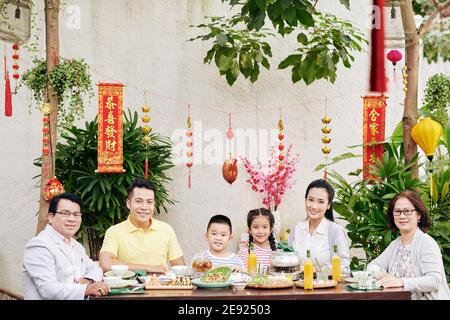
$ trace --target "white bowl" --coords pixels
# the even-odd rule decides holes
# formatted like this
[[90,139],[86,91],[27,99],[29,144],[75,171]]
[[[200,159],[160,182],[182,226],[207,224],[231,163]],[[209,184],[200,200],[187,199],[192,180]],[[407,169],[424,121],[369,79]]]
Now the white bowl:
[[103,282],[109,286],[113,286],[118,285],[122,282],[122,278],[117,276],[105,276],[107,277],[103,277]]
[[232,289],[236,291],[240,291],[245,289],[246,285],[246,282],[234,282],[232,285]]
[[185,277],[188,272],[190,267],[186,265],[176,265],[171,267],[171,272],[172,272],[178,277]]
[[111,270],[116,276],[120,277],[124,275],[128,270],[128,266],[126,265],[113,265],[112,267],[111,265]]

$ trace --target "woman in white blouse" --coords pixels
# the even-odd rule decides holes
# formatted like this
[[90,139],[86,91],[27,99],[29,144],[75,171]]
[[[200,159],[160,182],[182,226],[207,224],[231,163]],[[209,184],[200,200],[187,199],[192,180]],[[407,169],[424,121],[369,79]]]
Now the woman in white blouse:
[[394,287],[403,287],[412,292],[412,299],[450,299],[450,292],[446,279],[440,248],[434,239],[426,233],[429,227],[429,221],[427,208],[417,194],[411,191],[403,191],[396,195],[390,202],[387,212],[388,225],[391,230],[400,232],[400,237],[393,241],[383,252],[380,256],[375,259],[368,265],[367,270],[372,272],[385,288]]
[[345,229],[341,226],[334,222],[332,203],[334,196],[334,190],[328,182],[322,179],[311,182],[307,188],[305,196],[305,207],[307,215],[307,219],[296,224],[292,229],[288,242],[298,254],[303,262],[306,258],[306,251],[310,250],[312,259],[315,264],[318,261],[320,265],[331,265],[331,259],[333,255],[333,246],[337,245],[338,251],[341,261],[341,272],[345,274],[350,274],[350,263],[349,248]]

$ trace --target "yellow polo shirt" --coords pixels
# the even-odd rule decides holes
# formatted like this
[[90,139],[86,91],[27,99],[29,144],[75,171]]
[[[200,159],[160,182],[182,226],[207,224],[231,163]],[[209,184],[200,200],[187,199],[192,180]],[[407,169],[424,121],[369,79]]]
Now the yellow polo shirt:
[[146,231],[133,225],[128,217],[126,220],[107,229],[100,252],[109,252],[115,254],[118,259],[129,263],[155,265],[162,264],[168,266],[168,261],[180,258],[183,254],[182,250],[179,244],[175,233],[172,227],[168,224],[159,220],[152,218],[152,223],[150,229]]

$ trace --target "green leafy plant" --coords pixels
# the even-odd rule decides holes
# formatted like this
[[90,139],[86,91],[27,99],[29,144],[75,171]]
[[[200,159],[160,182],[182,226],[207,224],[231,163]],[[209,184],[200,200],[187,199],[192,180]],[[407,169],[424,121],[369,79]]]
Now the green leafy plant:
[[[149,166],[149,179],[157,188],[155,203],[157,214],[163,209],[167,212],[166,205],[175,203],[170,197],[166,186],[172,179],[166,175],[167,170],[173,167],[171,159],[172,144],[169,138],[154,133],[150,134],[152,140],[148,149],[141,143],[141,130],[138,126],[138,112],[131,113],[128,109],[128,113],[124,113],[123,134],[123,166],[126,172],[122,173],[95,173],[97,166],[97,137],[98,127],[97,118],[90,122],[85,122],[85,128],[69,127],[62,133],[62,137],[66,142],[57,144],[56,175],[63,183],[66,191],[75,193],[81,197],[85,204],[83,215],[83,221],[78,236],[83,240],[88,239],[91,255],[94,259],[98,259],[98,255],[106,229],[126,219],[127,215],[124,210],[126,199],[126,190],[136,177],[144,177],[144,160],[148,156]],[[41,166],[41,159],[34,160],[36,165]]]
[[448,110],[450,103],[450,76],[441,73],[431,76],[427,81],[426,88],[425,90],[424,105],[420,110],[422,114],[427,115],[431,115],[432,118],[440,123],[444,127],[446,127],[448,122]]
[[351,270],[362,269],[367,262],[377,257],[397,235],[392,233],[387,227],[386,212],[389,201],[399,192],[406,189],[415,190],[422,187],[421,180],[413,178],[410,169],[417,160],[417,156],[409,163],[405,165],[403,156],[394,142],[387,142],[382,160],[377,162],[372,169],[373,173],[378,176],[381,180],[363,180],[361,176],[362,169],[350,174],[357,177],[356,181],[349,183],[339,174],[334,171],[330,173],[330,182],[336,190],[336,198],[333,207],[340,217],[348,222],[346,226],[351,243],[351,248],[360,248],[364,250],[366,258],[351,257]]
[[233,84],[241,73],[252,82],[256,81],[260,72],[260,64],[267,69],[271,68],[267,57],[272,57],[271,46],[266,42],[260,40],[270,34],[265,30],[259,31],[236,30],[232,27],[246,19],[238,15],[229,20],[222,17],[209,17],[209,23],[194,26],[200,28],[209,28],[209,33],[205,35],[199,36],[188,40],[193,41],[198,39],[207,40],[214,38],[214,46],[208,51],[203,63],[210,63],[214,59],[215,63],[219,70],[220,75],[225,75],[229,85]]
[[58,122],[61,123],[61,127],[71,127],[74,121],[84,117],[84,104],[83,100],[85,96],[92,97],[94,95],[88,66],[83,59],[78,60],[61,58],[60,61],[50,73],[47,72],[46,62],[43,60],[34,60],[34,67],[26,72],[23,76],[21,82],[33,92],[34,99],[39,107],[46,100],[45,93],[45,89],[48,83],[59,101],[58,112]]
[[[278,69],[292,67],[291,76],[293,83],[303,80],[308,85],[319,79],[325,79],[335,83],[337,66],[341,61],[345,67],[349,68],[354,58],[350,53],[354,51],[362,51],[361,44],[367,43],[361,32],[348,21],[340,19],[332,15],[320,13],[311,0],[249,0],[245,1],[229,0],[230,6],[241,6],[241,12],[228,19],[221,17],[213,17],[209,23],[194,26],[200,28],[209,28],[209,33],[189,40],[205,40],[214,39],[213,47],[207,53],[203,63],[209,63],[214,59],[221,75],[225,75],[229,86],[233,84],[241,73],[252,82],[257,81],[259,74],[260,64],[269,70],[270,65],[268,58],[272,56],[272,51],[269,43],[263,41],[265,37],[274,35],[264,28],[267,17],[280,35],[284,36],[298,30],[297,40],[299,47],[294,54],[288,56],[279,64]],[[349,0],[340,0],[342,4],[349,8]]]

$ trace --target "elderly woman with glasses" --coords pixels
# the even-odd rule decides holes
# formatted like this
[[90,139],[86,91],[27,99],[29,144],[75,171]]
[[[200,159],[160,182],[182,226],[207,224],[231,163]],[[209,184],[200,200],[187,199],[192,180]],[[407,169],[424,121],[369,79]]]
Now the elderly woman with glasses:
[[450,299],[450,292],[447,282],[440,248],[434,239],[426,233],[429,227],[429,221],[427,209],[418,195],[411,191],[403,191],[398,194],[390,201],[387,212],[388,225],[391,230],[400,232],[400,237],[395,240],[384,250],[382,254],[371,262],[367,267],[385,288],[394,287],[403,287],[412,292],[411,299],[437,300]]

